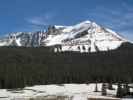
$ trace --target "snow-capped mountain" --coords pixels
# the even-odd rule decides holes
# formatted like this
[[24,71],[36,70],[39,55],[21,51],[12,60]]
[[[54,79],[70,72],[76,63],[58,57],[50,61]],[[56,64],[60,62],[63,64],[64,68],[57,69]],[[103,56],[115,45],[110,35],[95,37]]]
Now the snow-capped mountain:
[[39,31],[37,32],[23,32],[11,33],[7,36],[1,39],[0,40],[0,46],[17,46],[32,47],[36,47],[40,46],[41,42],[45,37],[46,33],[45,35],[45,32]]
[[103,51],[112,50],[118,48],[121,44],[128,41],[119,35],[115,32],[109,29],[96,24],[97,23],[89,21],[85,21],[76,25],[70,26],[60,26],[54,25],[56,26],[50,26],[47,31],[31,32],[28,33],[24,32],[12,33],[8,35],[8,37],[0,39],[0,46],[22,46],[31,47],[46,46],[50,46],[54,47],[54,50],[57,51],[71,51],[90,52]]

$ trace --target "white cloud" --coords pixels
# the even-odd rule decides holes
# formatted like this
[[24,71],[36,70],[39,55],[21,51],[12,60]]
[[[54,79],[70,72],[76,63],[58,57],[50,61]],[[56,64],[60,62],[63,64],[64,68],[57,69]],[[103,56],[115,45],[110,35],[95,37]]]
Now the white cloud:
[[47,25],[52,24],[52,21],[55,16],[55,14],[51,13],[45,13],[45,14],[38,16],[36,16],[26,19],[28,22],[29,23],[35,25]]
[[47,13],[35,16],[33,16],[29,18],[25,18],[25,20],[27,24],[26,26],[22,28],[24,31],[36,31],[44,29],[49,25],[53,24],[54,20],[56,14],[55,13],[47,12]]

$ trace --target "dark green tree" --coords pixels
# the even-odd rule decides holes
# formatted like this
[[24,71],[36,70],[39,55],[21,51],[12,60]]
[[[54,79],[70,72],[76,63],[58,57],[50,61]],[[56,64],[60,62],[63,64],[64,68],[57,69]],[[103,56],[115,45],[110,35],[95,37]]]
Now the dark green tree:
[[118,83],[117,93],[116,96],[120,98],[123,97],[123,92],[121,83]]
[[102,86],[102,96],[106,96],[107,94],[107,89],[106,91],[107,87],[106,83],[103,83]]

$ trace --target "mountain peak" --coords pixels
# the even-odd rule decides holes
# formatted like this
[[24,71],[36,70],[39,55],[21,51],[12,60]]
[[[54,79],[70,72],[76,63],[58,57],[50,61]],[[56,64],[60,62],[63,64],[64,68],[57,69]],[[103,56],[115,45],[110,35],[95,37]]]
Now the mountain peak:
[[94,22],[88,21],[88,20],[72,26],[66,26],[61,28],[63,29],[60,30],[60,34],[49,36],[43,41],[46,45],[47,46],[61,45],[63,51],[72,51],[89,52],[103,51],[112,50],[117,48],[124,42],[128,42],[127,40],[120,36],[115,32],[107,28],[103,27],[99,25]]
[[115,32],[107,28],[101,26],[95,23],[88,20],[87,20],[72,26],[58,26],[56,25],[52,27],[49,27],[47,31],[45,32],[40,31],[36,32],[30,32],[28,33],[24,32],[20,32],[9,34],[9,36],[0,40],[0,46],[24,46],[28,47],[35,46],[56,46],[58,45],[60,47],[55,47],[56,50],[54,51],[73,51],[88,52],[92,52],[103,51],[112,50],[118,48],[122,43],[127,42],[128,42],[127,40],[123,38]]
[[83,21],[80,23],[88,24],[93,23],[91,21],[87,20]]

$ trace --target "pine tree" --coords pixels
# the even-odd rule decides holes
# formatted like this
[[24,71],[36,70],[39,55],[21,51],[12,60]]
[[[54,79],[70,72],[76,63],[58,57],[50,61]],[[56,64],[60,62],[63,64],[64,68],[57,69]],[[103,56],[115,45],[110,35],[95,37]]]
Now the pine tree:
[[130,90],[127,82],[124,86],[124,92],[123,90],[124,94],[124,95],[128,95],[130,92]]
[[111,82],[108,84],[108,89],[110,90],[114,90]]
[[94,92],[98,92],[98,88],[97,83],[96,81],[95,90]]
[[103,83],[102,86],[102,96],[106,96],[107,94],[106,88],[107,88],[105,83]]
[[116,96],[121,98],[123,95],[123,93],[121,83],[118,83],[117,93]]

